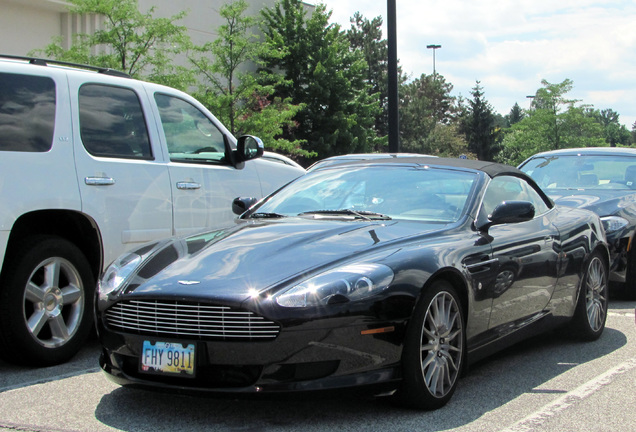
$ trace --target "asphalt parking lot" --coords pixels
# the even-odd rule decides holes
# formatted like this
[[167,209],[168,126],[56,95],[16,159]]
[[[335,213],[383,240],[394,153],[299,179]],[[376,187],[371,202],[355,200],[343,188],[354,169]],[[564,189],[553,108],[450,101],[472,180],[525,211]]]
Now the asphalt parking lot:
[[0,363],[0,431],[68,432],[73,431],[330,431],[491,431],[510,432],[533,431],[579,431],[636,430],[636,415],[631,409],[636,381],[636,328],[634,314],[635,301],[611,300],[606,331],[598,342],[590,343],[573,342],[565,335],[557,333],[537,338],[496,355],[474,366],[460,382],[458,390],[448,406],[433,412],[419,412],[395,407],[389,399],[346,394],[270,399],[246,399],[197,397],[122,388],[109,382],[97,368],[98,344],[93,340],[69,363],[51,368],[31,369]]

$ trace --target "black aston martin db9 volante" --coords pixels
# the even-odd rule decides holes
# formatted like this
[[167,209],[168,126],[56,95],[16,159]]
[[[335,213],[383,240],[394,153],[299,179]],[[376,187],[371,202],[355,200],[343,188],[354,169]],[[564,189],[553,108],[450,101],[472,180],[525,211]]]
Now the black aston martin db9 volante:
[[556,150],[537,154],[528,159],[520,165],[520,169],[530,175],[558,205],[572,206],[594,211],[600,216],[604,226],[610,251],[610,268],[609,279],[621,288],[626,297],[636,300],[636,246],[633,241],[636,235],[636,149],[601,147]]
[[539,332],[565,324],[581,339],[594,340],[603,333],[607,312],[608,251],[601,222],[595,212],[556,206],[529,177],[515,168],[486,162],[430,158],[396,158],[357,162],[314,170],[259,202],[245,198],[234,200],[236,209],[247,209],[231,227],[190,237],[171,239],[142,247],[114,261],[99,282],[96,306],[98,334],[104,350],[99,363],[109,378],[118,384],[215,393],[274,393],[368,386],[369,392],[384,393],[395,390],[395,397],[409,407],[432,409],[443,406],[452,396],[465,365]]

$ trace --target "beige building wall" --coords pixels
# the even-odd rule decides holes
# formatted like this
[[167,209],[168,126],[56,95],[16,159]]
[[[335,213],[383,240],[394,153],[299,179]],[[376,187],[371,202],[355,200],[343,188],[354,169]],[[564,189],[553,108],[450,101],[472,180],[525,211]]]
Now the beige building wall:
[[[0,53],[23,56],[36,49],[42,49],[51,42],[53,37],[61,36],[67,48],[74,33],[91,33],[102,23],[98,16],[78,17],[67,13],[67,2],[60,0],[0,0]],[[216,39],[215,29],[223,23],[218,13],[219,8],[231,0],[138,0],[140,12],[145,13],[154,5],[155,6],[154,17],[170,17],[185,9],[188,13],[181,23],[188,28],[191,39],[197,45]],[[247,15],[257,15],[262,8],[273,6],[277,0],[247,0],[249,6]]]
[[61,34],[60,15],[66,10],[62,2],[49,0],[0,0],[0,53],[15,55],[25,55],[31,50],[44,47],[51,42],[52,36]]

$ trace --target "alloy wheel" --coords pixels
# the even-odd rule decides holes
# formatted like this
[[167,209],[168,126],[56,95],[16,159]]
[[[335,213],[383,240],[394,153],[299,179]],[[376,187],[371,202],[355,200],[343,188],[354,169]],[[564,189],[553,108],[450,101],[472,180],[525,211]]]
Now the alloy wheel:
[[604,326],[607,303],[607,287],[606,282],[605,267],[599,257],[594,257],[589,265],[587,275],[585,282],[586,289],[585,293],[586,299],[586,308],[588,321],[592,330],[596,332]]
[[461,365],[463,347],[462,322],[459,309],[454,297],[450,293],[443,291],[435,296],[428,306],[422,328],[421,351],[420,357],[424,382],[430,393],[436,397],[443,397],[452,389],[458,377]]
[[83,313],[84,295],[82,280],[78,271],[68,260],[60,257],[51,257],[41,262],[34,270],[29,278],[25,288],[23,313],[26,325],[31,335],[38,343],[47,348],[52,348],[63,345],[67,341],[75,334],[79,327]]

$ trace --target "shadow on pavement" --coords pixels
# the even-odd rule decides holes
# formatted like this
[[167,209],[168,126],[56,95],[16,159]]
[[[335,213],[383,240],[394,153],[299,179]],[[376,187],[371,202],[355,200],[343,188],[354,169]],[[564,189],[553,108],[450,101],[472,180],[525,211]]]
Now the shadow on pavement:
[[577,366],[613,352],[626,344],[628,338],[619,331],[607,328],[599,341],[588,343],[576,342],[557,332],[534,338],[473,365],[460,382],[454,397],[446,407],[433,412],[422,412],[403,409],[393,404],[390,397],[377,398],[341,393],[313,397],[259,398],[239,399],[231,396],[215,398],[160,393],[122,387],[103,396],[95,412],[96,418],[106,425],[123,431],[186,431],[218,430],[231,431],[288,431],[301,429],[305,431],[332,430],[367,430],[390,431],[401,430],[438,431],[457,428],[472,422],[486,413],[507,403],[525,393],[549,391],[535,389],[541,385]]

